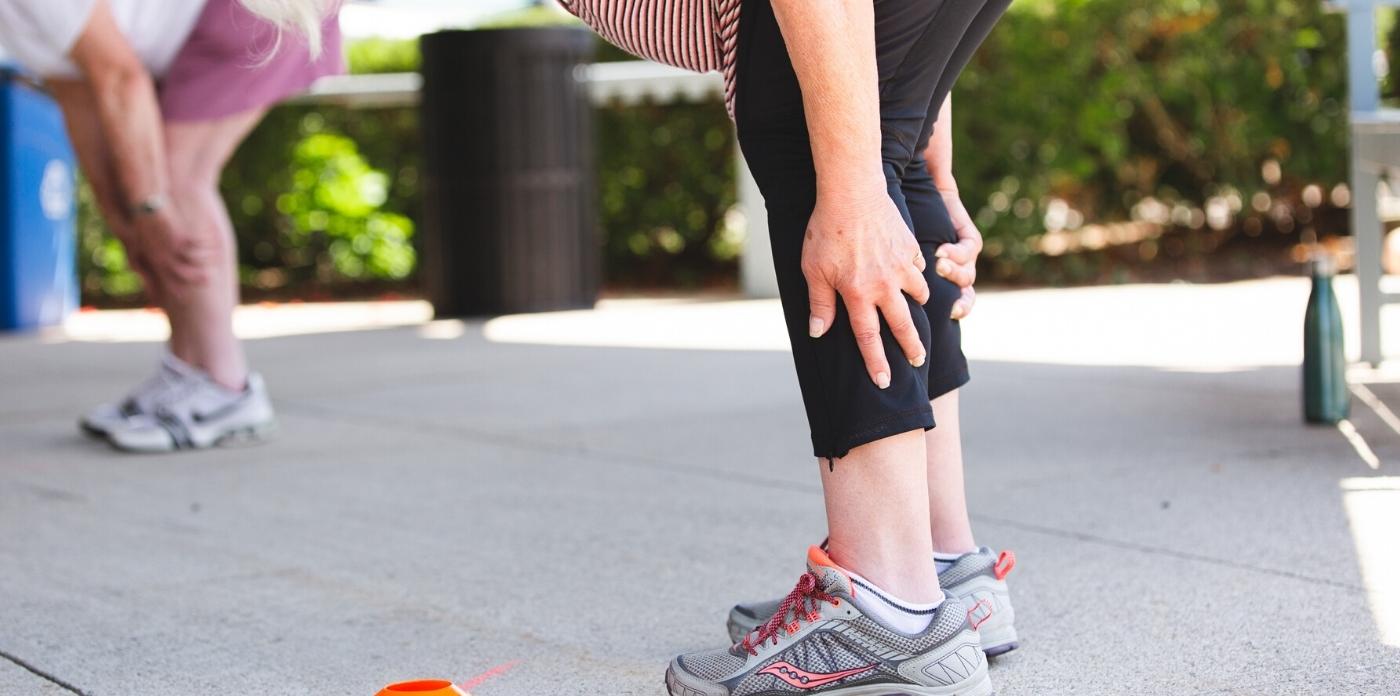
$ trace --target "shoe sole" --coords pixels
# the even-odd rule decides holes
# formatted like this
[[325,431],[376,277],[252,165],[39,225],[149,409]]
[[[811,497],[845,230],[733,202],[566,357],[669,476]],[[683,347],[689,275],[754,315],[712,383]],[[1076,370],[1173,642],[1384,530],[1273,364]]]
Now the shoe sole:
[[108,435],[108,431],[80,420],[79,425],[80,431],[86,436],[95,439],[106,439]]
[[1019,638],[1014,626],[1006,626],[990,630],[986,632],[979,632],[984,654],[989,658],[1003,655],[1019,648]]
[[277,430],[277,424],[275,420],[235,429],[217,438],[211,446],[225,448],[245,447],[263,444],[274,436]]
[[116,450],[128,453],[145,454],[157,454],[218,448],[236,448],[256,446],[270,440],[277,430],[276,420],[236,428],[222,434],[209,444],[204,446],[194,445],[186,447],[150,448],[124,446],[107,436],[106,441]]
[[[975,676],[963,683],[946,686],[921,686],[909,684],[868,684],[822,691],[823,696],[994,696],[994,691],[990,677],[984,665]],[[673,668],[668,668],[665,677],[665,683],[669,696],[714,696],[719,692],[697,690],[682,683],[675,675]]]

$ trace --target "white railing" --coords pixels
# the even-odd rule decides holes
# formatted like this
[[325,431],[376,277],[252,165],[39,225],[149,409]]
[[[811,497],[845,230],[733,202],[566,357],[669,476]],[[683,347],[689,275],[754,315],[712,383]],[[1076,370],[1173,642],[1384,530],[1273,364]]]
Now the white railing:
[[1400,170],[1400,110],[1381,108],[1379,82],[1383,61],[1376,49],[1376,9],[1383,6],[1400,6],[1400,0],[1335,0],[1329,5],[1347,14],[1347,38],[1351,143],[1350,185],[1352,194],[1351,225],[1354,237],[1356,271],[1359,287],[1360,311],[1361,361],[1377,366],[1384,358],[1380,321],[1382,306],[1400,302],[1400,293],[1387,291],[1382,286],[1382,230],[1378,207],[1378,191],[1381,178]]

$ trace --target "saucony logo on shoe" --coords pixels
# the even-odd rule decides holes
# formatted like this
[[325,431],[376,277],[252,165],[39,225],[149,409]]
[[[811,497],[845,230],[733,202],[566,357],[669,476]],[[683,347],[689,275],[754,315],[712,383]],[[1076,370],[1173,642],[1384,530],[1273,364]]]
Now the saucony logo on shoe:
[[843,679],[868,672],[878,666],[878,662],[866,666],[830,673],[814,673],[803,670],[785,661],[779,661],[763,669],[758,673],[772,675],[789,685],[802,690],[809,690],[830,684]]
[[994,613],[994,609],[992,603],[985,599],[978,599],[974,605],[968,610],[967,615],[969,623],[973,629],[979,629],[981,625],[990,619]]

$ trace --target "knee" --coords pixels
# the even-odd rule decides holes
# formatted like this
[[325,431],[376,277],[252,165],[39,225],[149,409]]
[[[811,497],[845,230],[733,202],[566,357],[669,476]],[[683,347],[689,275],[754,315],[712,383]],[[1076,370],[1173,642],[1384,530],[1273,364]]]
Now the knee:
[[211,264],[224,264],[236,254],[234,241],[231,232],[227,227],[227,217],[222,208],[224,204],[219,190],[217,177],[204,173],[192,173],[182,176],[172,175],[169,197],[185,228],[184,232],[198,244],[212,253],[208,258]]
[[220,170],[201,161],[196,153],[184,153],[178,150],[171,150],[167,155],[167,169],[171,184],[171,192],[173,196],[181,198],[206,195],[210,191],[217,191]]

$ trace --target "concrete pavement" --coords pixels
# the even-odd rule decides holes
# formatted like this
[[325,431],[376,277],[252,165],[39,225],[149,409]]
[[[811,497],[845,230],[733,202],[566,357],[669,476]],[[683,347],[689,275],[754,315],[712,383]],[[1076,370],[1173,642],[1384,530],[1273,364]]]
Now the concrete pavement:
[[[273,388],[283,424],[279,440],[267,446],[174,456],[123,456],[78,435],[72,420],[82,409],[131,385],[153,363],[155,337],[138,314],[81,316],[67,335],[0,339],[0,667],[0,694],[306,694],[370,694],[389,680],[433,676],[476,682],[475,695],[660,694],[665,662],[676,652],[722,644],[725,612],[734,601],[784,593],[800,571],[804,548],[823,536],[820,495],[792,370],[771,302],[610,302],[597,312],[423,324],[420,305],[381,306],[335,321],[312,322],[313,307],[245,312],[250,354]],[[1024,647],[992,666],[999,694],[1400,694],[1400,569],[1394,538],[1400,523],[1400,436],[1379,413],[1358,403],[1352,433],[1298,423],[1296,348],[1306,287],[1294,280],[1262,283],[986,293],[967,329],[975,379],[963,396],[970,497],[981,542],[1018,551],[1013,583]],[[1400,403],[1400,387],[1380,376],[1374,393]]]

